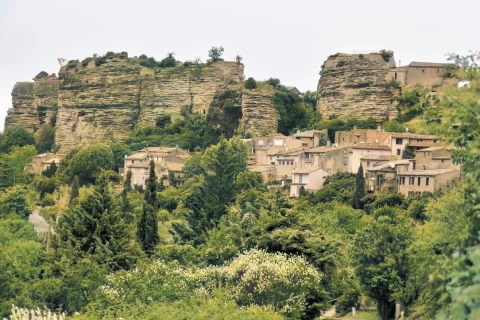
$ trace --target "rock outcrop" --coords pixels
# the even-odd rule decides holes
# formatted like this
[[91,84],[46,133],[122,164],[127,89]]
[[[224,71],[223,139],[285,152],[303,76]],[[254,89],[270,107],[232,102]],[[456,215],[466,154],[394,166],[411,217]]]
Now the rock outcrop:
[[[138,58],[122,58],[116,57],[99,66],[93,60],[87,63],[71,62],[61,68],[58,78],[50,76],[38,80],[34,83],[22,82],[16,84],[12,93],[13,108],[9,110],[6,126],[20,126],[35,132],[40,124],[51,122],[56,127],[55,142],[60,148],[60,153],[64,153],[78,144],[116,140],[124,140],[135,127],[153,125],[157,116],[163,114],[170,114],[174,119],[191,112],[203,114],[207,114],[215,94],[227,87],[234,87],[240,91],[242,109],[245,109],[243,121],[252,132],[276,132],[276,121],[277,115],[270,94],[260,90],[255,90],[242,94],[243,89],[244,65],[240,63],[221,61],[206,65],[179,65],[175,67],[160,69],[153,69],[141,66]],[[252,112],[254,107],[263,109]]]
[[363,54],[338,54],[329,56],[322,67],[317,90],[318,97],[317,110],[327,119],[333,116],[341,118],[353,117],[363,119],[370,117],[380,120],[393,119],[397,116],[397,111],[392,102],[394,92],[390,89],[386,87],[389,70],[395,66],[393,55],[379,53]]

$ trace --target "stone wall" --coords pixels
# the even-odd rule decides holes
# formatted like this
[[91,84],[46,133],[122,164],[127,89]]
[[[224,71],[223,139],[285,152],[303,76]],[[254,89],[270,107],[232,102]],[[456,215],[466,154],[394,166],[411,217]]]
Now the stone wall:
[[317,106],[317,111],[321,113],[327,119],[333,116],[341,118],[354,117],[364,119],[371,117],[381,120],[388,119],[394,119],[397,115],[397,110],[392,104],[393,92],[385,87],[387,80],[387,74],[391,68],[395,66],[394,58],[390,57],[387,62],[379,52],[374,54],[357,55],[339,54],[330,56],[324,64],[320,73],[321,76],[317,88],[318,99]]

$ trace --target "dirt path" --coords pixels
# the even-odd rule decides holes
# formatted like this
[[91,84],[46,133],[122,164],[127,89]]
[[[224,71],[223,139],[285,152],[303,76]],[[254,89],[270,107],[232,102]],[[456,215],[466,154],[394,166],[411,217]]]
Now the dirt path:
[[44,232],[48,232],[49,225],[48,224],[38,213],[40,212],[40,207],[35,207],[34,211],[30,214],[29,218],[29,222],[33,225],[35,230],[39,233]]

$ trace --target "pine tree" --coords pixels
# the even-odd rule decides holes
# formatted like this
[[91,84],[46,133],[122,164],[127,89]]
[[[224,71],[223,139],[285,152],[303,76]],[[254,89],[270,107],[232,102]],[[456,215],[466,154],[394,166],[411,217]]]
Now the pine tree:
[[69,202],[69,206],[71,206],[73,202],[73,200],[79,197],[79,183],[78,176],[75,176],[73,181],[72,186]]
[[363,167],[361,164],[360,166],[357,173],[356,180],[356,188],[354,193],[353,206],[356,209],[363,209],[363,204],[361,200],[365,197],[365,179],[363,173]]
[[149,177],[146,182],[146,187],[143,204],[143,211],[137,226],[137,237],[144,252],[150,256],[154,253],[156,245],[161,242],[158,233],[158,223],[156,213],[158,208],[157,197],[157,186],[155,170],[155,164],[151,160],[150,165]]
[[58,250],[60,256],[64,256],[74,264],[84,258],[89,257],[100,264],[106,265],[109,270],[113,271],[121,269],[129,269],[135,262],[139,255],[139,251],[133,243],[127,226],[121,219],[119,210],[114,201],[109,189],[108,180],[106,176],[100,176],[97,180],[93,194],[89,194],[86,198],[81,201],[79,206],[71,209],[64,214],[61,220],[57,231],[59,239],[58,246]]

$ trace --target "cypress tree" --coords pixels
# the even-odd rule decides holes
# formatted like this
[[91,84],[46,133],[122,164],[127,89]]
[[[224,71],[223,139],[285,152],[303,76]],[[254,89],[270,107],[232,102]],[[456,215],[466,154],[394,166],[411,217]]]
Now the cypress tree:
[[357,173],[356,180],[356,186],[354,194],[353,205],[354,209],[363,209],[363,204],[361,201],[362,198],[365,197],[365,179],[363,173],[363,167],[361,164],[360,166]]
[[74,199],[78,198],[79,196],[79,183],[78,176],[75,176],[73,181],[72,186],[69,202],[69,206],[72,205]]
[[158,208],[157,197],[157,184],[155,170],[155,165],[153,161],[150,162],[149,176],[146,182],[146,187],[143,204],[143,211],[137,226],[137,238],[144,252],[150,256],[154,253],[156,245],[160,242],[160,238],[158,234],[158,223],[156,213]]
[[131,222],[134,220],[133,213],[132,215],[133,208],[128,199],[128,193],[132,190],[131,183],[132,172],[129,169],[126,174],[126,178],[124,183],[123,185],[123,189],[121,194],[122,202],[122,213],[123,219],[127,222]]

